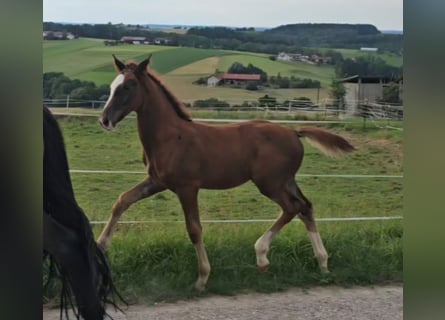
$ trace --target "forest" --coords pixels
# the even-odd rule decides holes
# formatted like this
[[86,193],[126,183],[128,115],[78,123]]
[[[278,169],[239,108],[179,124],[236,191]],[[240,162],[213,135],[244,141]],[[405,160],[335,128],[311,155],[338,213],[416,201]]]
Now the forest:
[[366,24],[295,24],[285,25],[263,31],[257,31],[252,28],[202,27],[191,27],[184,33],[165,32],[158,30],[153,30],[146,26],[117,24],[64,24],[44,21],[43,30],[48,31],[63,31],[72,33],[79,37],[87,37],[108,40],[119,40],[123,36],[143,36],[149,38],[155,38],[160,37],[169,39],[169,45],[178,46],[232,50],[256,52],[261,53],[276,54],[283,51],[288,52],[297,52],[307,54],[318,53],[319,50],[312,48],[339,48],[358,49],[362,47],[376,47],[382,52],[390,52],[402,55],[403,47],[403,35],[397,34],[385,34],[379,31],[375,26]]

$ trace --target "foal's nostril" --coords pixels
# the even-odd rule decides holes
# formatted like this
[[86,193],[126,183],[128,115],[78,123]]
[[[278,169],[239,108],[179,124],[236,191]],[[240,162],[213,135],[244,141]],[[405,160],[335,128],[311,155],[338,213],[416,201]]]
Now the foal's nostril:
[[111,131],[109,130],[113,130],[113,125],[112,123],[108,118],[100,117],[99,120],[100,125],[105,129]]
[[99,119],[100,123],[106,127],[108,127],[109,123],[109,120],[106,118],[103,118]]

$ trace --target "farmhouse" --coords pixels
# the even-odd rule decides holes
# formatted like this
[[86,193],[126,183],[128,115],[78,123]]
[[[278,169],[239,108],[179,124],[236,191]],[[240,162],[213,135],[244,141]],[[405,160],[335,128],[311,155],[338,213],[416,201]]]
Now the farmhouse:
[[43,39],[46,40],[62,40],[64,39],[71,40],[76,38],[76,36],[69,32],[55,31],[43,31]]
[[145,37],[139,36],[124,36],[122,37],[121,37],[120,41],[124,43],[135,44],[148,44],[149,40]]
[[240,85],[248,83],[246,82],[256,81],[260,81],[261,77],[259,74],[231,74],[225,73],[227,74],[217,74],[210,76],[207,80],[207,86],[209,87],[213,87],[217,85]]
[[279,61],[298,61],[302,59],[303,57],[303,55],[298,53],[289,53],[281,52],[277,55],[276,59]]
[[362,47],[361,46],[360,51],[373,52],[377,52],[378,50],[378,48],[370,47]]
[[[350,115],[356,115],[360,103],[377,103],[383,96],[383,88],[389,84],[395,81],[394,79],[387,77],[370,76],[362,77],[356,75],[339,80],[344,85],[346,93],[345,94],[345,103],[346,113]],[[401,86],[403,82],[399,81],[399,86]],[[402,93],[402,90],[398,91]]]
[[221,81],[221,77],[214,75],[210,76],[207,80],[207,86],[210,87],[214,87]]
[[311,64],[323,64],[331,62],[332,58],[331,57],[316,55],[318,54],[313,54],[309,56],[298,53],[289,53],[281,52],[277,55],[276,60],[281,61],[299,61]]
[[152,45],[150,44],[159,45],[171,45],[173,41],[167,38],[159,38],[159,37],[152,39],[146,37],[140,36],[122,36],[120,40],[121,43],[133,44],[137,44]]
[[332,60],[332,58],[327,56],[320,56],[316,54],[312,54],[309,58],[310,61],[319,64],[326,64],[331,62]]

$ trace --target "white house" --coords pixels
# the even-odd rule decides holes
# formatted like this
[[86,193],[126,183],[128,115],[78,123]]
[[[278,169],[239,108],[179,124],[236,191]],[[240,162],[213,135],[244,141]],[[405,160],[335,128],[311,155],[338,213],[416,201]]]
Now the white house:
[[360,51],[373,52],[377,52],[378,50],[378,48],[368,47],[362,47],[361,46]]
[[221,80],[221,78],[214,75],[210,76],[207,80],[207,86],[210,87],[215,87]]
[[281,52],[277,55],[276,60],[283,61],[294,61],[299,60],[302,58],[302,54],[296,53],[297,54]]

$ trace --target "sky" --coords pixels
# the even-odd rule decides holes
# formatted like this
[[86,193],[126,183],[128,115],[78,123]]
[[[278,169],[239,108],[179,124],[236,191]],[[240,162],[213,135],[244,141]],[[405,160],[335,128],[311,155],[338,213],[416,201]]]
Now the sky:
[[125,0],[73,0],[69,1],[57,0],[43,0],[43,21],[78,23],[96,23],[153,24],[186,25],[243,27],[275,27],[286,24],[303,23],[328,23],[373,24],[380,30],[403,30],[403,0],[259,0]]

